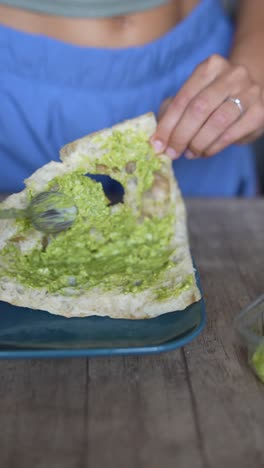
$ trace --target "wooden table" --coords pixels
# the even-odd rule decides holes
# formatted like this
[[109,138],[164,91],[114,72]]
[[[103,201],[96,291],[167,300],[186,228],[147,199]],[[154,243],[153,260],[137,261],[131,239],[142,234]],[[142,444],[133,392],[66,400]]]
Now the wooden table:
[[244,350],[233,333],[232,320],[235,314],[264,290],[264,200],[188,200],[188,205],[191,246],[201,275],[207,307],[208,320],[206,330],[186,348],[158,356],[60,360],[0,361],[0,415],[1,419],[0,460],[1,468],[180,468],[256,468],[264,466],[264,385],[258,382],[248,367]]

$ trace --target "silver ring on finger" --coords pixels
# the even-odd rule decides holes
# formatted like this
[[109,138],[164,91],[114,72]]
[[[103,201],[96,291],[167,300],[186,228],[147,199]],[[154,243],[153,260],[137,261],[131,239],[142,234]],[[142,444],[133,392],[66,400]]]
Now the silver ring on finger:
[[235,104],[239,110],[241,116],[244,112],[244,108],[242,104],[240,99],[238,98],[229,97],[224,101],[229,101]]

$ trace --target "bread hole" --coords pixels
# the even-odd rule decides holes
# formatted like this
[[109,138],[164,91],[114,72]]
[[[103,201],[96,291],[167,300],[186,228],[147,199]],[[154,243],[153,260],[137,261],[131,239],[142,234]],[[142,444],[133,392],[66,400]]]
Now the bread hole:
[[69,286],[76,286],[77,282],[75,277],[73,276],[69,276],[68,278],[68,282]]
[[125,169],[128,174],[131,174],[135,172],[136,168],[136,162],[132,161],[130,161],[126,164]]
[[[97,162],[96,166],[96,170],[98,174],[106,174],[106,176],[109,172],[109,167],[104,164],[98,164]],[[111,172],[113,173],[120,174],[120,169],[117,167],[111,167]]]
[[102,164],[96,164],[96,170],[98,173],[99,174],[104,174],[106,173],[107,175],[108,171],[108,167],[106,165]]
[[87,173],[86,176],[89,177],[97,182],[101,183],[102,186],[105,194],[109,201],[109,205],[113,205],[124,202],[124,188],[121,183],[120,183],[116,180],[105,174],[93,174]]
[[59,190],[59,184],[55,183],[57,184],[55,184],[50,188],[50,192],[58,192]]
[[10,238],[10,242],[20,243],[18,242],[22,241],[26,240],[25,236],[20,235],[18,236],[12,237]]
[[42,252],[45,252],[47,248],[49,243],[49,239],[47,235],[44,235],[41,240],[42,248]]
[[138,286],[142,285],[142,280],[138,280],[134,282],[134,286]]

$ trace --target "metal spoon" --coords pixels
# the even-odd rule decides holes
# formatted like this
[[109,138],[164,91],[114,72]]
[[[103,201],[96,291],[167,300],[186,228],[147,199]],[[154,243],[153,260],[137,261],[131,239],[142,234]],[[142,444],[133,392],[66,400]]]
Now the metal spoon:
[[77,209],[70,198],[61,192],[42,192],[35,196],[34,196],[26,209],[0,209],[0,219],[15,218],[27,218],[37,230],[50,234],[58,233],[69,228],[75,220],[77,213]]

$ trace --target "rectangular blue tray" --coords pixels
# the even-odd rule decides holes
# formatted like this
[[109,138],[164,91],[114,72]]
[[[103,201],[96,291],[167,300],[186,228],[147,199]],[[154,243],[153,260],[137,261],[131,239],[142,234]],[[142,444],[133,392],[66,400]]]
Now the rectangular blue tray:
[[[152,319],[138,320],[113,319],[106,317],[66,318],[50,314],[48,312],[13,306],[5,302],[0,302],[0,359],[23,358],[39,358],[92,357],[137,354],[147,354],[158,353],[175,349],[185,345],[196,337],[204,329],[206,316],[203,295],[200,301],[189,306],[183,311],[177,311],[165,314]],[[198,285],[201,291],[199,275],[196,273]]]

